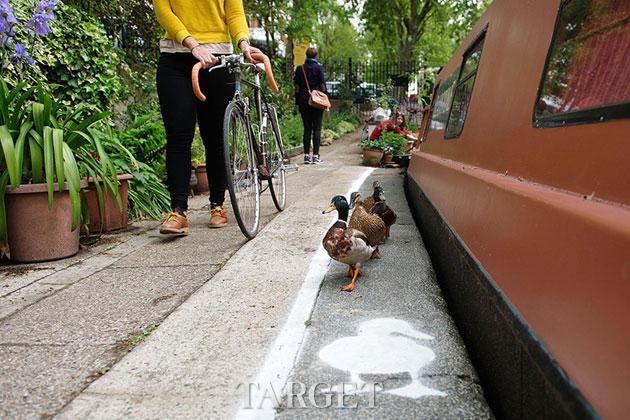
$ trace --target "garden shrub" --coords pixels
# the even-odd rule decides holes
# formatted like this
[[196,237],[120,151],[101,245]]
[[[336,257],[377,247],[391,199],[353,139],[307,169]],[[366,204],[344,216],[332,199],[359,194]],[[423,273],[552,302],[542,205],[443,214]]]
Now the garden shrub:
[[161,179],[166,179],[166,174],[165,157],[166,137],[165,130],[161,119],[157,111],[153,111],[136,119],[128,130],[121,131],[118,135],[122,144],[132,153],[137,160],[143,162],[152,167]]
[[[20,25],[17,35],[35,61],[23,74],[33,82],[41,82],[47,84],[52,93],[58,101],[66,105],[90,105],[104,109],[109,109],[110,105],[119,99],[124,90],[120,75],[130,72],[119,51],[112,46],[101,23],[72,7],[58,1],[54,11],[54,20],[49,24],[52,31],[43,42],[35,38],[30,40],[24,31],[24,26]],[[15,0],[10,3],[19,22],[26,22],[32,14],[34,6],[31,0]],[[18,66],[8,65],[3,78],[13,85],[22,79]]]
[[303,127],[300,115],[292,113],[293,114],[288,114],[281,117],[279,123],[283,141],[285,148],[290,148],[302,145],[303,133]]
[[336,131],[341,135],[354,131],[355,127],[351,122],[346,121],[342,121],[338,123],[336,127]]
[[393,154],[397,156],[404,154],[407,143],[405,136],[394,132],[386,132],[382,134],[380,139],[382,143],[383,143],[385,147],[390,146],[393,150]]

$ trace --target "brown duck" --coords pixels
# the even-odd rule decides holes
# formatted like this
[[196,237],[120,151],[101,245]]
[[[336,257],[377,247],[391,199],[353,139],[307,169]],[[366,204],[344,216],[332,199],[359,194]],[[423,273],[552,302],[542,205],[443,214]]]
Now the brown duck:
[[[373,194],[370,196],[362,200],[360,200],[354,205],[361,205],[365,208],[367,212],[371,212],[371,210],[375,203],[379,201],[377,188],[380,188],[380,184],[378,181],[374,181],[372,185],[373,187]],[[352,198],[351,201],[352,203]]]
[[351,195],[351,199],[350,208],[354,208],[353,212],[350,218],[349,227],[363,232],[366,236],[371,245],[375,246],[376,248],[371,258],[380,258],[380,254],[378,246],[384,243],[386,238],[387,228],[383,220],[378,215],[368,212],[364,206],[359,193],[354,191]]
[[364,233],[355,229],[348,227],[348,221],[349,206],[345,197],[339,195],[333,197],[330,204],[322,213],[327,213],[337,210],[339,217],[337,221],[332,225],[326,234],[322,242],[323,246],[326,250],[331,258],[348,265],[347,276],[352,278],[351,282],[343,286],[341,290],[346,291],[352,291],[355,286],[356,280],[360,272],[360,267],[362,263],[368,261],[375,250]]
[[385,199],[384,193],[382,187],[378,186],[375,189],[375,193],[378,197],[378,201],[374,205],[371,210],[371,213],[378,215],[382,219],[386,226],[386,237],[389,238],[390,234],[390,227],[396,222],[397,216],[393,209],[386,204]]

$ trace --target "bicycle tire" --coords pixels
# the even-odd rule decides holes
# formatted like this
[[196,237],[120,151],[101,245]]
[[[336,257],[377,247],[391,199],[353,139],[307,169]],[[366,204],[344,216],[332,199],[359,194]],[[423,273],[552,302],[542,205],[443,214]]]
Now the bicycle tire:
[[255,238],[260,226],[260,185],[256,161],[252,143],[251,132],[247,117],[243,110],[243,106],[237,101],[231,101],[228,105],[224,114],[223,137],[223,150],[227,184],[235,218],[243,234],[249,239]]
[[268,106],[269,115],[271,124],[271,129],[268,134],[267,147],[267,167],[272,178],[268,180],[269,188],[274,204],[278,211],[283,211],[286,205],[286,171],[284,167],[284,152],[281,134],[277,121],[277,116],[274,107]]

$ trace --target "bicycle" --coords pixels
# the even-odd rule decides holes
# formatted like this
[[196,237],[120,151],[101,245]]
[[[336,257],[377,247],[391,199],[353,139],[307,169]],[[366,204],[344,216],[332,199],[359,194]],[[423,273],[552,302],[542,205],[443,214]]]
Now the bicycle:
[[[286,203],[286,173],[297,169],[296,165],[287,165],[284,158],[284,150],[275,107],[268,102],[260,83],[260,73],[265,72],[270,86],[274,91],[278,91],[267,57],[258,52],[251,55],[258,61],[264,61],[264,70],[260,65],[246,62],[242,54],[219,56],[220,63],[210,68],[210,72],[226,67],[235,77],[235,95],[229,103],[224,114],[223,139],[223,150],[227,183],[234,215],[243,234],[249,239],[255,238],[260,226],[260,195],[269,188],[275,206],[279,212],[285,209]],[[250,113],[252,109],[249,103],[249,98],[242,93],[241,88],[242,82],[254,89],[254,106],[257,118],[257,124],[253,125]],[[199,89],[198,76],[201,67],[200,62],[193,67],[193,89],[198,98],[203,101],[205,97]],[[268,185],[264,188],[258,167],[264,163],[269,173]],[[248,68],[254,74],[254,82],[241,79],[241,66]]]

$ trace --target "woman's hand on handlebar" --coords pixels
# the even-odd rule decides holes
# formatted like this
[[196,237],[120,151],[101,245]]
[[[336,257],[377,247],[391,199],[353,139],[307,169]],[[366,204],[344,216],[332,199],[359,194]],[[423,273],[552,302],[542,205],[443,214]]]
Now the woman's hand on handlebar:
[[252,53],[261,51],[257,48],[251,46],[248,41],[244,39],[239,43],[239,47],[241,50],[245,58],[249,63],[254,64],[256,63],[256,60],[252,57]]
[[220,60],[215,56],[206,48],[200,45],[198,45],[192,49],[192,53],[195,58],[198,59],[204,69],[206,69],[216,64]]

